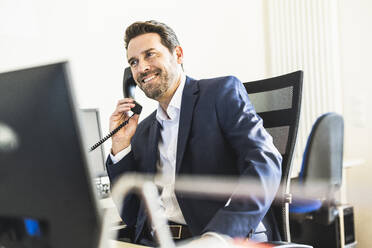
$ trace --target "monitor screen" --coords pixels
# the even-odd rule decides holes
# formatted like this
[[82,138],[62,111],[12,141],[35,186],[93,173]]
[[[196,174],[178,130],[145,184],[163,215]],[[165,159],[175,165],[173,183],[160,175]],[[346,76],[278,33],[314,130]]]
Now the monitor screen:
[[73,97],[70,87],[67,69],[67,63],[57,63],[38,67],[4,73],[0,73],[0,235],[0,244],[6,247],[71,247],[97,247],[100,232],[101,222],[94,186],[92,182],[86,154],[88,149],[83,143]]
[[[80,109],[79,113],[82,121],[82,133],[89,147],[93,146],[98,141],[102,138],[100,122],[99,110],[93,108],[91,109]],[[105,162],[103,144],[96,149],[88,153],[89,165],[93,175],[95,177],[107,176]]]

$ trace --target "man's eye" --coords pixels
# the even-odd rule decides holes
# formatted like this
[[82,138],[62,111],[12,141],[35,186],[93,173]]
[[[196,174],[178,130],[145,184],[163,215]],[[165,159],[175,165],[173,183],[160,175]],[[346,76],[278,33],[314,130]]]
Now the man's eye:
[[151,57],[155,55],[155,53],[153,52],[149,52],[145,55],[147,55],[147,57]]
[[131,67],[133,67],[137,65],[139,63],[136,61],[132,61],[129,63]]

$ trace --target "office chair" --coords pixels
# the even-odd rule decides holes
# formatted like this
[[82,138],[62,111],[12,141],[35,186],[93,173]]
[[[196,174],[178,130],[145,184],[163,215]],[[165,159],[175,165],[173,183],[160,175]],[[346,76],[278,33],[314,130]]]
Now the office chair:
[[[331,245],[337,238],[327,234],[327,228],[337,220],[338,214],[336,203],[336,191],[341,187],[342,181],[343,151],[344,123],[341,115],[334,113],[326,113],[319,117],[314,124],[310,133],[304,153],[301,171],[298,178],[293,180],[292,185],[303,187],[304,190],[303,195],[308,196],[313,199],[298,199],[294,198],[290,208],[290,224],[293,228],[293,239],[299,242],[306,242],[317,247],[342,247],[337,245]],[[321,234],[318,233],[321,229]]]
[[[287,74],[272,78],[251,82],[243,83],[258,114],[263,120],[263,125],[273,138],[274,145],[277,147],[283,158],[282,165],[282,176],[279,189],[276,195],[276,198],[273,203],[267,214],[273,215],[277,223],[263,223],[266,225],[278,225],[278,232],[271,237],[275,240],[285,242],[277,242],[278,245],[283,244],[283,248],[291,242],[289,224],[289,220],[288,205],[291,200],[291,196],[289,192],[289,187],[291,171],[292,159],[298,130],[301,106],[303,75],[302,70]],[[289,247],[310,247],[298,245]]]

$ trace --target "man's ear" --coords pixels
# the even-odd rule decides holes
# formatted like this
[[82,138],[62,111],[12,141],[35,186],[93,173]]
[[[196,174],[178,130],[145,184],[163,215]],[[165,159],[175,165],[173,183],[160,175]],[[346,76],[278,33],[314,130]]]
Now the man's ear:
[[181,46],[176,46],[174,52],[175,50],[175,53],[177,57],[177,63],[179,64],[183,64],[183,50]]

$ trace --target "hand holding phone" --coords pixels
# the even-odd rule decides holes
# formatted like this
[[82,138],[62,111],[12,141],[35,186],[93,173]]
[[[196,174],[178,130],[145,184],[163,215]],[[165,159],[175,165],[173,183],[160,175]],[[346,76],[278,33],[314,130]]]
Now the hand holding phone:
[[[135,132],[138,122],[139,115],[142,110],[142,106],[130,98],[126,98],[119,101],[114,112],[110,118],[110,133],[90,148],[90,151],[93,151],[111,137],[112,137],[112,151],[114,155],[118,152],[125,148],[129,146],[131,138],[132,138]],[[133,113],[130,117],[128,113],[129,110],[133,112]]]
[[[131,138],[132,138],[136,130],[138,123],[139,114],[141,111],[142,107],[131,98],[126,98],[119,100],[114,112],[110,118],[110,132],[113,132],[112,139],[112,151],[113,155],[124,149],[130,145]],[[133,117],[130,117],[129,111],[133,111]],[[120,128],[122,123],[128,123]],[[117,129],[118,129],[115,133],[114,131]]]

